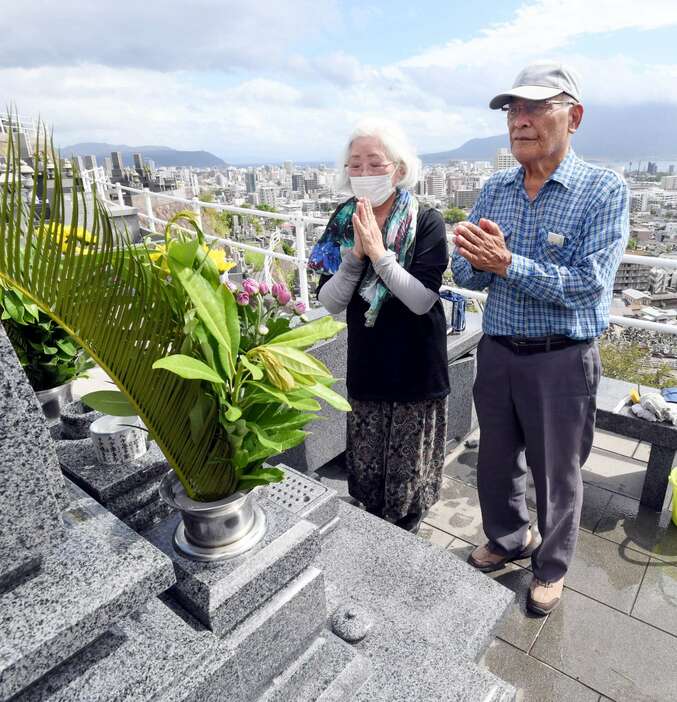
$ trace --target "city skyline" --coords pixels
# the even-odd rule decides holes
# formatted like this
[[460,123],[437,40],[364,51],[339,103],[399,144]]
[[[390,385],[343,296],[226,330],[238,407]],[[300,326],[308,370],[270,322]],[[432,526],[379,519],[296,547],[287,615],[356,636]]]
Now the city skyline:
[[[32,0],[4,9],[5,20],[14,28],[0,49],[0,81],[6,101],[28,114],[41,115],[53,125],[59,143],[70,144],[83,140],[135,144],[168,144],[184,150],[205,149],[235,164],[294,158],[299,161],[333,161],[352,125],[361,115],[381,113],[401,123],[421,154],[455,148],[469,139],[495,135],[504,130],[503,116],[487,110],[487,99],[510,83],[523,63],[547,58],[565,60],[577,68],[583,77],[584,103],[622,105],[656,101],[677,104],[677,68],[672,49],[677,28],[677,5],[669,0],[648,0],[641,10],[631,1],[540,0],[493,2],[477,6],[449,7],[425,0],[415,6],[396,0],[387,4],[299,0],[273,6],[267,3],[200,2],[185,13],[179,5],[151,1],[138,6],[122,0],[109,15],[75,0],[50,7]],[[78,27],[76,41],[69,28]]]

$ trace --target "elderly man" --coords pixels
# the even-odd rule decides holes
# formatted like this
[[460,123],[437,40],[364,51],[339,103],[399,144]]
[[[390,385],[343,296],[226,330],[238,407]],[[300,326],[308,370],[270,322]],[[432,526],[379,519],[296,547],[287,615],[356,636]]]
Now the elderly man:
[[[560,64],[533,64],[519,74],[512,89],[493,98],[489,107],[506,112],[512,153],[521,165],[495,174],[486,183],[468,220],[456,226],[452,268],[457,285],[473,289],[488,288],[474,394],[481,434],[478,464],[478,488],[487,543],[473,550],[468,562],[485,572],[501,569],[506,562],[531,557],[534,575],[526,602],[530,611],[545,616],[560,602],[565,576],[575,550],[583,496],[581,469],[589,454],[593,437],[600,362],[596,338],[606,329],[613,282],[628,236],[628,191],[622,179],[612,171],[590,165],[575,156],[569,142],[584,116],[579,85],[573,73]],[[527,472],[524,455],[535,480],[539,535],[531,531],[526,501]]]

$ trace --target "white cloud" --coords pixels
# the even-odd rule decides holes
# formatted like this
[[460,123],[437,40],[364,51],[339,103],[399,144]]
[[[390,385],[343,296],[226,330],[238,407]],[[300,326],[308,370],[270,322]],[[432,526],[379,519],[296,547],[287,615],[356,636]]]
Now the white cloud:
[[[165,145],[186,149],[207,149],[231,161],[333,158],[354,122],[365,114],[381,114],[401,123],[420,152],[450,149],[471,138],[497,134],[505,127],[500,115],[485,108],[490,97],[512,83],[515,73],[528,61],[560,55],[581,72],[586,102],[677,101],[677,65],[649,65],[621,54],[595,59],[581,51],[580,37],[630,28],[641,30],[677,25],[677,2],[647,0],[641,8],[628,0],[539,0],[522,5],[510,22],[493,25],[467,40],[455,40],[392,65],[369,66],[339,49],[321,56],[297,50],[336,12],[332,0],[303,0],[280,6],[258,0],[245,8],[234,3],[201,1],[178,9],[150,0],[131,12],[129,2],[118,3],[102,27],[101,8],[70,0],[39,19],[34,10],[39,4],[31,0],[21,5],[13,3],[4,19],[16,26],[20,38],[9,32],[0,49],[0,102],[14,101],[22,113],[45,116],[62,145],[83,141]],[[81,15],[76,34],[65,26],[78,11]],[[25,20],[16,20],[27,4]]]
[[466,41],[456,39],[441,47],[436,47],[400,62],[401,66],[407,68],[436,68],[452,69],[466,67],[499,67],[507,62],[511,64],[552,52],[566,46],[575,39],[582,36],[628,29],[648,30],[677,25],[677,4],[672,0],[643,0],[641,6],[634,0],[544,0],[538,0],[520,7],[511,21],[493,25],[482,31],[479,36]]
[[262,69],[283,61],[291,46],[327,29],[337,20],[336,0],[294,0],[290,2],[271,2],[267,0],[192,0],[188,2],[173,0],[117,0],[109,5],[83,0],[61,0],[54,2],[40,0],[4,1],[0,20],[5,28],[0,45],[0,67],[31,67],[45,65],[72,65],[87,63],[133,68],[141,66],[159,71],[192,70],[214,70],[228,72],[240,69]]
[[527,63],[539,60],[556,60],[571,63],[582,75],[584,97],[594,102],[605,101],[628,95],[627,86],[633,85],[632,101],[656,99],[677,101],[677,82],[670,80],[676,66],[652,66],[620,57],[593,58],[573,53],[571,47],[578,41],[597,35],[631,29],[642,31],[677,26],[677,3],[672,0],[646,0],[640,5],[634,0],[538,0],[521,6],[510,21],[489,26],[477,36],[466,40],[455,39],[440,47],[435,47],[399,62],[398,66],[409,79],[431,91],[436,91],[448,97],[450,104],[486,104],[492,95],[511,85],[515,75]]

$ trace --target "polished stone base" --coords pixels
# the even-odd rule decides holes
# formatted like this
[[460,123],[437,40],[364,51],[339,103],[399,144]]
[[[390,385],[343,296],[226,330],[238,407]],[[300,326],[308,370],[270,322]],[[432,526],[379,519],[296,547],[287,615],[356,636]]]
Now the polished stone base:
[[75,501],[62,515],[66,526],[66,540],[44,553],[40,570],[0,597],[0,627],[2,646],[0,660],[0,698],[4,699],[20,690],[103,634],[114,622],[136,610],[154,594],[166,590],[175,580],[171,561],[93,500],[74,489]]
[[308,566],[319,550],[319,537],[316,528],[262,497],[257,499],[266,513],[267,527],[266,536],[250,551],[232,559],[208,563],[190,560],[174,548],[174,534],[180,520],[180,514],[175,514],[147,533],[146,538],[173,561],[177,582],[172,591],[175,597],[196,617],[218,635],[225,635],[251,614],[263,603]]

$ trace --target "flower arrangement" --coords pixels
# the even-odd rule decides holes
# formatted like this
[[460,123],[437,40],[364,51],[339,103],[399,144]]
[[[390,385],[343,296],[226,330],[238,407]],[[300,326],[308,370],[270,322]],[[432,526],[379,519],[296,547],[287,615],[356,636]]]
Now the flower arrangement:
[[[56,322],[18,288],[0,280],[0,318],[16,353],[33,389],[39,391],[56,388],[85,375],[94,364],[78,343]],[[66,225],[60,228],[52,227],[49,234],[64,252],[72,246],[78,253],[83,252],[95,241],[93,235],[84,228]]]
[[56,323],[25,295],[17,289],[0,281],[0,318],[15,351],[34,391],[47,390],[58,387],[85,375],[94,364],[81,348],[63,328]]
[[[265,460],[304,441],[304,429],[320,409],[319,399],[347,412],[349,404],[330,387],[334,380],[325,365],[304,351],[320,340],[332,338],[345,326],[327,317],[304,324],[302,308],[280,284],[268,291],[253,281],[235,292],[220,278],[229,262],[207,242],[192,212],[179,215],[194,230],[189,233],[170,222],[162,246],[134,245],[116,236],[109,211],[95,197],[73,190],[70,222],[66,222],[60,160],[43,126],[38,129],[36,173],[28,193],[21,178],[19,135],[10,131],[0,188],[0,282],[16,290],[66,332],[108,375],[120,391],[84,397],[88,405],[109,414],[139,416],[192,501],[213,502],[259,484],[281,479],[280,472],[266,467]],[[50,220],[37,207],[40,183],[52,178],[54,185]],[[81,216],[86,210],[90,242],[79,230]]]
[[[180,332],[172,352],[153,362],[152,369],[157,372],[169,372],[200,386],[190,413],[190,439],[196,446],[207,439],[207,429],[216,422],[218,431],[208,439],[221,445],[221,454],[211,460],[220,465],[231,491],[245,491],[253,486],[282,480],[282,471],[265,465],[266,459],[301,443],[306,435],[303,429],[321,408],[318,398],[341,410],[349,411],[349,403],[329,387],[335,380],[326,366],[304,351],[318,341],[335,336],[345,325],[327,317],[308,323],[303,302],[294,300],[284,283],[267,284],[247,277],[239,287],[222,276],[232,266],[223,253],[210,248],[194,214],[187,211],[176,214],[167,225],[164,244],[147,244],[145,250],[135,255],[151,280],[159,281],[173,311],[175,323]],[[135,412],[121,397],[106,391],[89,394],[83,398],[89,406],[109,414],[127,415]],[[194,493],[196,498],[209,501],[227,496],[229,492],[214,470],[209,484]],[[194,229],[194,236],[176,224],[183,219]]]

